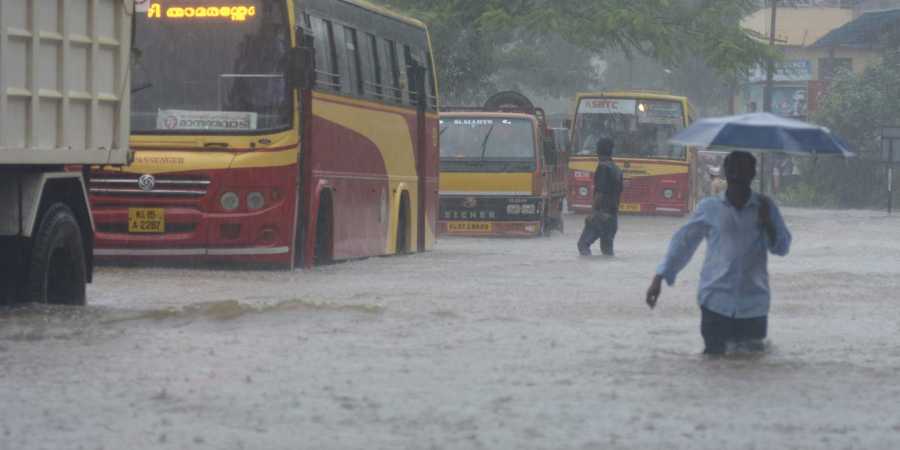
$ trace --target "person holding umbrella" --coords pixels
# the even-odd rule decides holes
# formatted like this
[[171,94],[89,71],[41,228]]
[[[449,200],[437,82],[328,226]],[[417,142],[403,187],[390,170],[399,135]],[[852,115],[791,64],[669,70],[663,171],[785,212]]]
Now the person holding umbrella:
[[[702,240],[707,240],[707,249],[699,286],[698,302],[701,308],[701,330],[705,343],[705,354],[723,354],[732,342],[739,349],[762,350],[767,332],[771,297],[768,275],[768,253],[786,257],[790,249],[792,238],[779,209],[771,199],[752,191],[751,184],[756,175],[756,158],[746,151],[734,151],[726,157],[723,167],[727,184],[725,193],[705,199],[699,203],[691,219],[673,237],[667,253],[646,294],[646,304],[655,309],[662,289],[662,280],[672,286],[678,273],[687,265]],[[701,119],[669,140],[672,144],[701,147],[713,150],[747,150],[805,155],[833,155],[847,158],[853,155],[842,140],[823,127],[766,113],[752,113],[743,115]]]
[[725,157],[724,168],[727,184],[726,193],[704,199],[697,207],[691,219],[672,238],[668,251],[647,292],[646,301],[650,308],[655,308],[661,293],[663,280],[671,286],[679,273],[688,263],[703,240],[707,240],[707,251],[699,285],[699,302],[701,310],[701,333],[705,343],[705,354],[724,354],[729,345],[742,350],[762,350],[767,333],[769,309],[771,298],[767,266],[767,253],[784,256],[789,252],[792,238],[779,209],[771,199],[752,191],[751,184],[756,175],[756,159],[751,153],[736,151]]

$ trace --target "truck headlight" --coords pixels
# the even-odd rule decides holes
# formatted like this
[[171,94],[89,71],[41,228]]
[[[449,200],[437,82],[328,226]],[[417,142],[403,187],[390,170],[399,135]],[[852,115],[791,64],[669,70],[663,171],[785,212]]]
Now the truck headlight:
[[536,213],[536,205],[534,204],[526,204],[521,206],[521,213],[524,215],[532,215]]
[[220,198],[220,204],[224,210],[231,211],[236,210],[240,205],[240,201],[239,197],[236,193],[232,192],[227,192],[222,194]]
[[522,209],[521,205],[515,204],[509,204],[507,207],[507,214],[512,215],[517,215],[521,213]]

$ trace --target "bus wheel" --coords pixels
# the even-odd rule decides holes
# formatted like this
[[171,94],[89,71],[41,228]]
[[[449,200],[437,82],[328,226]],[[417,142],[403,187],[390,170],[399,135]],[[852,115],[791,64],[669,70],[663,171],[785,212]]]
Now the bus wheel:
[[318,211],[315,231],[316,235],[315,244],[314,263],[317,265],[326,265],[333,262],[333,207],[330,193],[323,193],[321,196]]
[[80,305],[84,305],[86,301],[86,261],[81,231],[74,214],[69,207],[61,203],[55,203],[48,208],[41,221],[32,243],[28,268],[26,301],[34,303]]
[[405,254],[409,253],[409,246],[408,201],[408,197],[406,193],[404,193],[401,198],[396,237],[396,254]]

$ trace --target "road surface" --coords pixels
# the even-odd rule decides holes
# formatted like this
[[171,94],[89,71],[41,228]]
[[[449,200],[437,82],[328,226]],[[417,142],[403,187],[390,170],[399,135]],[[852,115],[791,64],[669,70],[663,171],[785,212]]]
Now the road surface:
[[0,450],[55,449],[643,449],[900,448],[900,220],[877,212],[785,211],[796,240],[792,255],[771,260],[775,297],[770,326],[771,348],[766,354],[710,360],[700,356],[699,312],[694,301],[701,254],[663,296],[656,311],[647,310],[642,297],[671,234],[684,219],[623,217],[615,259],[576,257],[575,244],[581,224],[579,216],[567,217],[567,234],[529,240],[444,238],[433,253],[405,257],[375,258],[295,273],[193,268],[101,267],[90,290],[88,308],[24,308],[0,313]]

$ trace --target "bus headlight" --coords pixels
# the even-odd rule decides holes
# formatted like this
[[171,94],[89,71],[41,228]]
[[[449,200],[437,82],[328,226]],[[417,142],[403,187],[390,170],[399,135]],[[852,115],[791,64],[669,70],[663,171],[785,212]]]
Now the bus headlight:
[[522,206],[517,204],[509,204],[507,207],[507,214],[512,215],[517,215],[521,213],[522,211]]
[[536,205],[532,204],[524,204],[526,205],[521,205],[521,213],[524,215],[532,215],[536,213]]
[[240,205],[240,201],[239,197],[236,193],[232,192],[227,192],[222,194],[220,198],[220,204],[224,210],[228,211],[232,211],[237,209]]
[[256,210],[261,209],[265,206],[265,197],[262,193],[258,192],[252,192],[247,195],[247,205],[248,209],[252,210]]
[[665,199],[672,199],[674,196],[674,190],[670,188],[666,188],[668,189],[664,189],[662,194]]
[[582,187],[579,188],[578,193],[581,197],[587,197],[589,193],[589,191],[587,187],[582,186]]

